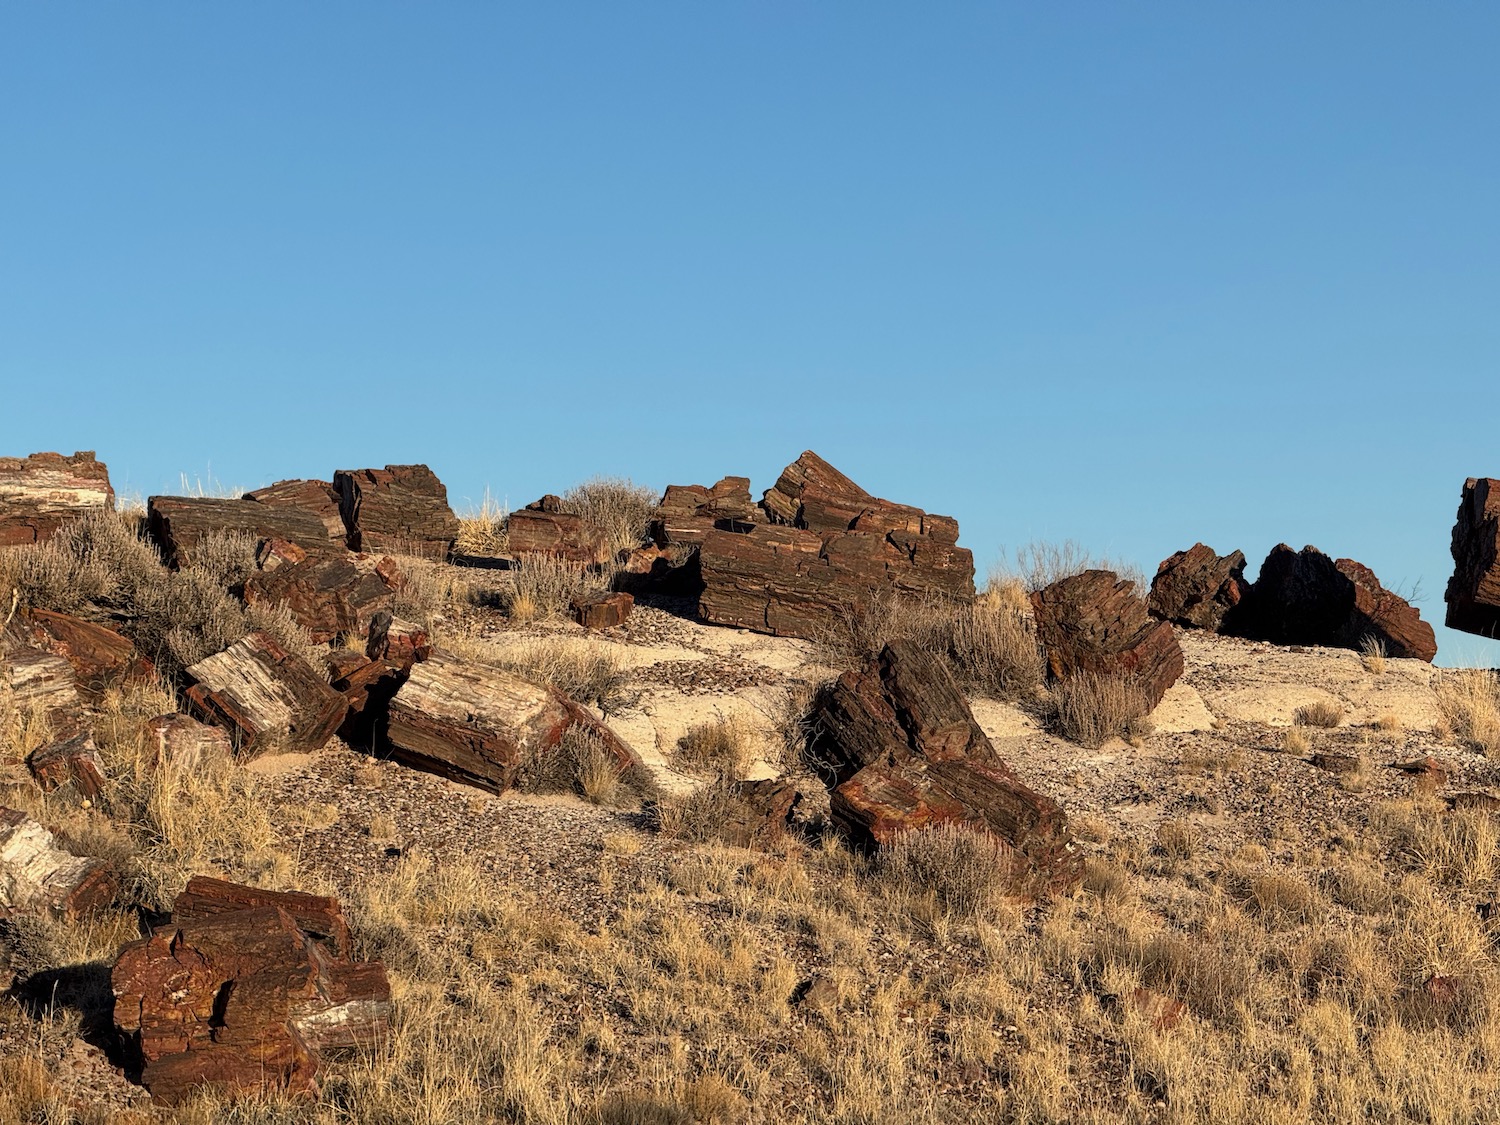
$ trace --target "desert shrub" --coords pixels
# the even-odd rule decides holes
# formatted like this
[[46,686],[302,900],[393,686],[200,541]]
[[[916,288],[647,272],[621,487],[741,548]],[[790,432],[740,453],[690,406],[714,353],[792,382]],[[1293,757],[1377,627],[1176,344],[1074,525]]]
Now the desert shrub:
[[1500,871],[1500,824],[1492,814],[1476,809],[1445,811],[1442,803],[1431,800],[1415,799],[1380,803],[1370,810],[1370,824],[1384,839],[1395,859],[1405,868],[1442,883],[1463,886],[1487,885]]
[[1171,860],[1181,862],[1191,860],[1200,848],[1200,833],[1191,822],[1183,820],[1170,820],[1162,823],[1158,828],[1156,833],[1157,843],[1163,854]]
[[1303,755],[1310,751],[1311,745],[1307,735],[1297,727],[1293,726],[1285,730],[1283,734],[1282,747],[1283,751],[1290,754]]
[[1458,669],[1444,675],[1437,687],[1437,701],[1441,715],[1459,740],[1489,757],[1500,752],[1500,682],[1492,671],[1484,669]]
[[396,617],[418,624],[430,631],[436,622],[450,607],[467,603],[472,600],[473,591],[468,577],[461,568],[410,555],[402,555],[396,559],[400,575],[392,610]]
[[625,478],[595,477],[567,491],[561,498],[563,511],[579,515],[585,524],[599,532],[604,541],[606,560],[613,560],[620,551],[636,548],[646,539],[649,524],[657,509],[659,493],[647,487],[638,485]]
[[1338,727],[1344,718],[1343,708],[1337,704],[1326,700],[1322,700],[1297,708],[1294,715],[1294,720],[1297,725],[1325,728]]
[[548,555],[530,554],[511,573],[511,585],[502,598],[505,611],[511,619],[519,622],[567,616],[573,599],[607,592],[611,576],[596,568]]
[[1063,579],[1092,569],[1113,571],[1120,579],[1132,582],[1138,595],[1144,597],[1149,590],[1150,584],[1144,572],[1135,564],[1091,554],[1073,539],[1060,543],[1033,541],[1017,549],[1013,563],[1003,561],[992,570],[990,581],[991,586],[1012,582],[1017,582],[1026,593],[1033,593]]
[[626,671],[610,649],[571,638],[538,638],[527,643],[475,654],[476,658],[531,680],[548,685],[579,702],[598,706],[605,713],[619,710],[631,701]]
[[985,910],[1010,884],[1015,872],[1010,847],[991,834],[965,825],[946,823],[901,834],[889,844],[882,845],[876,857],[876,869],[881,879],[897,893],[916,898],[931,895],[942,909],[954,915],[971,918]]
[[720,840],[725,826],[744,819],[745,802],[739,782],[727,777],[720,777],[689,792],[662,795],[649,806],[656,832],[665,837],[695,843],[706,843]]
[[221,591],[231,591],[241,587],[256,569],[255,555],[259,540],[253,533],[227,530],[214,530],[205,535],[193,548],[191,569],[204,577],[207,582]]
[[1133,677],[1082,672],[1062,678],[1052,688],[1056,725],[1065,738],[1093,749],[1111,737],[1132,735],[1140,731],[1142,722],[1150,712],[1150,700]]
[[686,773],[738,780],[745,772],[753,755],[754,741],[752,734],[741,720],[718,718],[693,726],[681,737],[672,756],[672,766]]
[[567,730],[556,747],[542,754],[521,780],[520,788],[527,793],[573,793],[594,804],[617,807],[633,796],[619,763],[598,734],[582,726],[574,725]]
[[1379,675],[1385,673],[1387,666],[1387,650],[1384,641],[1379,637],[1369,633],[1361,641],[1359,650],[1364,667],[1373,675]]
[[458,554],[478,556],[502,556],[508,552],[508,538],[505,527],[509,514],[505,507],[494,500],[487,488],[479,506],[459,513],[458,517],[460,530],[454,544],[454,551]]

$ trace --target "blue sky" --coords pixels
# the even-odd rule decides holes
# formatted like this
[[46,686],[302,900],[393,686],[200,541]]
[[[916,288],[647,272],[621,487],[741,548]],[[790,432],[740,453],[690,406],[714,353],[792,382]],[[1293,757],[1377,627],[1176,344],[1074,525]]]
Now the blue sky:
[[[1494,376],[1500,356],[1500,7],[1475,4],[483,4],[9,5],[0,16],[0,454],[96,448],[123,492],[178,491],[181,476],[243,486],[385,462],[431,463],[459,508],[490,490],[515,506],[602,472],[657,486],[749,474],[758,493],[804,448],[815,448],[875,493],[957,516],[983,572],[1005,546],[1070,538],[1145,567],[1197,539],[1259,559],[1279,540],[1361,559],[1393,587],[1422,581],[1424,616],[1440,624],[1452,519],[1466,475],[1500,475]],[[1500,662],[1500,646],[1440,629],[1440,662]]]

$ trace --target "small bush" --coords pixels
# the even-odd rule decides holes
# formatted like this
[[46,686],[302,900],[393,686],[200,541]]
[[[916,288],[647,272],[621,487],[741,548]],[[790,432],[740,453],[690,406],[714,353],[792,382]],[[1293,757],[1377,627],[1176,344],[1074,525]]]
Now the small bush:
[[475,556],[504,556],[508,550],[508,538],[505,527],[509,514],[503,505],[495,501],[487,489],[478,508],[465,511],[458,516],[460,529],[454,544],[454,553]]
[[680,740],[672,758],[673,766],[686,773],[738,780],[749,766],[753,751],[753,739],[748,729],[738,720],[721,718],[691,727]]
[[1500,753],[1500,683],[1492,671],[1483,669],[1459,669],[1445,675],[1437,687],[1437,701],[1441,715],[1459,740],[1488,757]]
[[1333,728],[1339,726],[1344,717],[1343,707],[1328,701],[1318,701],[1298,708],[1295,713],[1294,720],[1297,725],[1325,728]]
[[1311,744],[1306,734],[1296,726],[1286,729],[1283,735],[1282,749],[1287,753],[1301,756],[1310,752]]
[[1149,699],[1138,683],[1132,677],[1085,672],[1066,677],[1054,684],[1052,695],[1056,708],[1057,726],[1065,738],[1090,748],[1096,748],[1111,737],[1126,736],[1141,729],[1140,725],[1150,711]]
[[537,793],[573,793],[594,804],[616,807],[630,799],[631,792],[619,763],[598,734],[582,726],[574,725],[566,731],[557,746],[541,755],[533,766],[521,779],[522,791]]
[[610,650],[569,638],[538,639],[525,644],[486,654],[476,654],[476,658],[521,676],[552,687],[580,703],[596,705],[606,713],[619,710],[632,700],[626,689],[628,675]]
[[989,833],[960,824],[942,824],[905,833],[878,850],[877,873],[898,893],[914,897],[931,895],[946,912],[963,917],[974,917],[986,909],[1011,884],[1016,872],[1009,846]]
[[584,523],[599,532],[604,541],[605,561],[613,560],[619,552],[637,547],[646,539],[649,525],[658,507],[658,492],[624,478],[596,477],[567,491],[561,498],[563,511],[579,515]]
[[991,573],[990,586],[1015,581],[1026,593],[1034,593],[1056,582],[1092,569],[1112,570],[1120,579],[1133,583],[1137,594],[1143,597],[1148,593],[1150,584],[1144,572],[1137,565],[1103,556],[1093,556],[1073,539],[1060,544],[1044,541],[1033,541],[1016,550],[1013,565],[1002,562]]
[[596,568],[547,555],[528,554],[511,573],[511,586],[502,599],[506,614],[517,622],[568,616],[572,600],[608,591],[610,576]]
[[720,777],[687,793],[678,793],[660,797],[651,806],[655,828],[661,836],[693,843],[707,843],[721,840],[725,826],[745,820],[745,803],[739,783],[726,777]]

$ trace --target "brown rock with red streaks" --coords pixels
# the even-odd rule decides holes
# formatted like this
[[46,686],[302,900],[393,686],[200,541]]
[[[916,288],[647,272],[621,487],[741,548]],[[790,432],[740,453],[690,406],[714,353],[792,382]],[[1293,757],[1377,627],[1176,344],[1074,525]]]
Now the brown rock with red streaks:
[[348,535],[348,546],[355,551],[390,551],[446,560],[460,529],[448,502],[446,488],[427,465],[411,465],[388,465],[383,469],[340,470],[334,476],[334,486],[340,497],[340,510]]
[[368,638],[371,622],[380,611],[392,611],[403,579],[394,561],[388,557],[345,553],[338,555],[317,555],[254,573],[244,584],[244,599],[248,606],[284,606],[294,619],[308,631],[314,643],[326,643],[344,637]]
[[113,510],[115,497],[105,464],[96,460],[92,452],[78,452],[66,457],[57,453],[38,453],[22,458],[0,456],[0,548],[44,542],[52,537],[63,523],[87,513]]
[[274,906],[284,910],[306,934],[328,945],[337,957],[349,957],[352,950],[352,939],[338,898],[297,891],[274,891],[237,884],[221,879],[201,875],[192,877],[173,902],[172,917],[176,923],[248,909]]
[[184,695],[191,710],[201,717],[231,730],[239,757],[249,757],[273,746],[285,752],[318,750],[332,737],[346,715],[347,703],[303,658],[287,652],[267,633],[253,632],[226,650],[188,667],[183,674],[190,685]]
[[77,733],[68,737],[50,742],[32,751],[26,758],[26,765],[42,790],[49,792],[69,783],[73,784],[79,795],[91,801],[97,801],[103,793],[105,781],[103,763],[91,736],[86,733]]
[[1358,648],[1369,639],[1379,642],[1389,656],[1433,662],[1438,651],[1433,627],[1421,619],[1420,611],[1398,595],[1384,588],[1371,569],[1352,559],[1340,558],[1335,563],[1336,569],[1353,585],[1353,607],[1340,635],[1343,647]]
[[671,485],[666,489],[650,528],[651,537],[659,547],[688,546],[701,542],[706,533],[718,526],[731,527],[736,524],[753,524],[766,518],[751,499],[749,478],[729,476],[709,487],[698,485]]
[[715,827],[714,835],[720,842],[738,847],[762,849],[772,847],[784,836],[794,807],[801,798],[795,786],[781,778],[738,782],[734,787],[735,800],[729,803],[727,820]]
[[814,452],[805,450],[798,459],[784,469],[775,486],[764,493],[761,506],[772,521],[818,532],[848,530],[859,516],[873,507],[887,503],[877,499]]
[[1058,581],[1031,595],[1038,635],[1051,679],[1058,680],[1082,673],[1131,678],[1144,690],[1150,706],[1155,707],[1184,670],[1184,657],[1170,623],[1152,618],[1144,601],[1134,593],[1133,584],[1108,571],[1090,570]]
[[1487,637],[1500,636],[1500,481],[1490,478],[1469,478],[1465,483],[1451,538],[1451,553],[1456,567],[1444,593],[1447,605],[1446,622],[1448,627]]
[[58,846],[51,832],[19,811],[0,806],[0,917],[49,914],[58,919],[74,920],[111,902],[117,889],[116,877],[100,861],[70,854]]
[[1218,632],[1223,621],[1242,601],[1249,587],[1243,576],[1246,563],[1244,554],[1237,550],[1222,557],[1201,542],[1185,551],[1179,551],[1161,563],[1152,582],[1147,603],[1151,613],[1180,626]]
[[320,480],[300,479],[276,482],[272,485],[245,493],[243,499],[267,506],[296,509],[314,514],[324,526],[329,546],[345,546],[349,535],[342,516],[339,492],[332,483]]
[[74,670],[75,682],[81,694],[89,701],[96,702],[109,689],[122,687],[128,683],[149,681],[154,671],[152,663],[139,652],[131,641],[112,629],[71,615],[38,609],[26,611],[12,625],[13,630],[19,628],[33,647],[64,658]]
[[992,834],[1011,848],[1018,875],[1052,888],[1070,885],[1078,878],[1078,858],[1074,854],[1066,816],[1055,803],[1025,786],[994,750],[944,665],[909,641],[892,641],[862,670],[845,673],[815,707],[814,757],[828,766],[833,820],[857,841],[868,845],[890,843],[904,832],[945,823],[962,823]]
[[574,599],[571,605],[578,623],[588,630],[601,630],[620,626],[627,620],[634,605],[634,597],[628,593],[619,592],[611,594],[599,594]]
[[222,532],[240,533],[252,536],[257,540],[285,540],[311,553],[345,550],[342,538],[332,538],[322,516],[316,511],[289,504],[264,503],[253,500],[198,497],[153,496],[148,499],[148,530],[169,566],[179,568],[191,565],[198,545],[206,535]]
[[525,555],[546,555],[582,564],[595,564],[605,561],[606,549],[603,533],[586,523],[580,515],[563,511],[561,499],[550,494],[512,513],[507,520],[507,539],[510,551],[521,560],[520,565],[525,567]]

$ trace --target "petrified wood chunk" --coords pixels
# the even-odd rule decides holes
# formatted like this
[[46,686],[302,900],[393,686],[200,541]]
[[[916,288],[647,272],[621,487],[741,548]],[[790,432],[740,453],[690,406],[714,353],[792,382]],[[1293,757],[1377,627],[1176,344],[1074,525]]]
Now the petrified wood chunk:
[[121,949],[112,971],[116,1026],[140,1055],[142,1083],[161,1104],[177,1104],[202,1086],[216,1086],[228,1093],[274,1091],[300,1095],[315,1093],[320,1047],[374,1047],[388,1030],[391,1010],[389,985],[380,963],[353,963],[300,927],[297,917],[262,893],[236,887],[226,897],[222,887],[214,887],[209,898],[239,897],[247,903],[240,909],[193,914],[204,901],[201,893],[188,893],[184,915],[174,914],[173,924]]
[[48,540],[64,522],[90,511],[112,510],[115,500],[106,465],[96,460],[92,452],[78,452],[69,457],[54,453],[38,453],[24,458],[0,457],[0,547],[30,544]]
[[27,756],[26,764],[40,787],[49,792],[69,783],[73,784],[81,796],[94,801],[101,796],[104,786],[104,771],[102,761],[91,736],[86,733],[77,733],[42,745]]
[[0,807],[0,916],[49,913],[61,919],[75,919],[87,912],[107,904],[113,898],[116,888],[115,878],[103,864],[95,860],[70,854],[58,847],[52,834],[19,811]]
[[334,485],[340,496],[340,508],[350,548],[359,551],[391,551],[438,559],[447,557],[458,534],[460,524],[449,507],[446,488],[427,465],[388,465],[383,469],[340,470],[335,474]]
[[942,823],[962,823],[990,832],[1012,848],[1018,865],[1045,884],[1062,887],[1076,880],[1078,867],[1065,814],[1056,804],[1023,784],[994,750],[945,667],[909,641],[892,641],[861,670],[844,674],[814,709],[813,757],[827,767],[833,820],[857,841],[878,844],[891,842],[905,832]]
[[204,719],[222,724],[233,732],[238,753],[244,758],[273,746],[287,752],[317,750],[333,736],[348,709],[344,697],[336,691],[301,657],[286,652],[270,635],[255,631],[226,650],[188,667],[184,674],[190,685],[185,695],[190,707]]
[[590,630],[600,630],[620,626],[627,620],[634,605],[634,598],[630,593],[601,594],[577,598],[572,603],[571,607],[579,624]]
[[748,477],[724,477],[712,487],[697,485],[671,485],[666,489],[650,528],[651,537],[661,547],[688,545],[700,542],[707,531],[722,524],[746,524],[758,522],[765,517],[751,499]]
[[531,554],[547,555],[584,564],[592,564],[605,561],[606,545],[603,533],[583,520],[579,515],[562,511],[560,498],[550,494],[510,514],[506,524],[509,547],[513,554],[522,558],[520,565],[525,566],[524,556]]
[[714,836],[723,843],[744,848],[764,848],[772,846],[784,835],[794,807],[801,798],[795,786],[780,778],[739,782],[735,786],[735,800],[728,805],[726,822],[716,826]]
[[190,715],[174,712],[155,717],[147,722],[146,728],[154,740],[156,765],[178,771],[191,772],[216,756],[232,756],[232,741],[229,732],[223,728],[199,722]]
[[30,610],[21,615],[11,627],[22,629],[31,646],[65,659],[74,670],[76,686],[85,698],[96,702],[108,689],[121,687],[127,683],[149,680],[153,672],[153,664],[139,653],[131,641],[112,629],[70,615],[43,610]]
[[294,508],[315,514],[323,524],[329,545],[342,546],[347,543],[348,531],[342,517],[339,493],[331,483],[318,480],[286,480],[244,494],[243,499],[274,507]]
[[624,771],[638,766],[634,755],[608,728],[562,694],[505,671],[469,663],[436,650],[428,661],[414,665],[408,678],[389,703],[388,734],[396,760],[496,793],[512,787],[523,770],[530,770],[541,756],[553,751],[571,725],[580,724],[596,733]]
[[159,547],[168,566],[179,567],[192,565],[194,549],[206,535],[215,532],[242,532],[258,538],[287,540],[312,553],[343,549],[342,539],[332,539],[322,516],[316,511],[288,504],[258,502],[254,500],[195,497],[152,496],[148,500],[148,531]]
[[1500,481],[1489,478],[1469,478],[1465,483],[1451,539],[1451,551],[1455,566],[1445,593],[1447,605],[1446,623],[1449,627],[1487,637],[1500,636]]
[[173,904],[173,921],[177,923],[248,909],[274,906],[285,910],[306,934],[329,945],[337,957],[349,957],[352,949],[352,940],[338,898],[297,891],[279,892],[246,886],[207,876],[192,876]]
[[1150,613],[1179,625],[1217,632],[1226,615],[1239,605],[1249,585],[1243,578],[1246,560],[1242,552],[1237,550],[1220,557],[1211,549],[1200,542],[1185,551],[1179,551],[1161,563],[1151,585],[1148,606]]
[[1353,586],[1353,608],[1339,638],[1345,647],[1358,648],[1368,639],[1377,640],[1392,657],[1423,660],[1430,663],[1436,657],[1437,645],[1433,627],[1421,619],[1420,611],[1398,595],[1384,588],[1371,569],[1352,559],[1340,558],[1334,563],[1337,569]]
[[391,612],[402,578],[392,558],[346,553],[338,555],[315,555],[254,573],[245,583],[244,596],[247,605],[284,605],[293,618],[309,632],[314,643],[326,643],[341,637],[367,638],[373,618],[381,611]]
[[83,717],[84,704],[77,689],[75,669],[65,658],[30,646],[22,642],[14,624],[0,635],[0,680],[9,685],[14,703],[23,711],[44,715],[56,730],[72,730]]
[[773,521],[819,532],[847,530],[864,511],[882,503],[814,452],[805,450],[798,459],[784,469],[775,486],[764,493],[761,506]]

